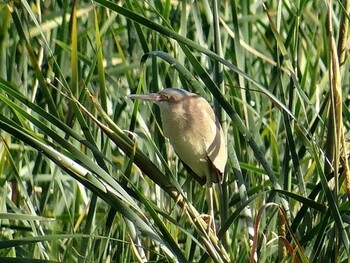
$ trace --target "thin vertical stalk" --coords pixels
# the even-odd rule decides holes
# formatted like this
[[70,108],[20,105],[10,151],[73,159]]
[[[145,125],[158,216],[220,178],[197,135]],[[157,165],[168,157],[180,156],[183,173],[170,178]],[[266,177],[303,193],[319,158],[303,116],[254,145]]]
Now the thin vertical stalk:
[[[345,61],[346,55],[346,45],[349,38],[349,26],[350,4],[350,0],[344,0],[342,4],[343,4],[343,11],[340,24],[340,29],[338,41],[337,52],[338,57],[339,67],[341,67]],[[341,145],[343,150],[342,153],[342,161],[344,169],[345,179],[345,184],[349,202],[350,202],[350,171],[348,157],[347,159],[348,148],[345,140],[344,131],[341,131]]]

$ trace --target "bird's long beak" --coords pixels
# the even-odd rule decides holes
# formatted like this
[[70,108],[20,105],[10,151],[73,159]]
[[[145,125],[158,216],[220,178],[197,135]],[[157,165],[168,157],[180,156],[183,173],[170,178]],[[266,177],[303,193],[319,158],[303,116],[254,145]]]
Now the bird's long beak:
[[159,94],[155,93],[150,93],[152,94],[132,94],[128,96],[129,98],[134,99],[138,99],[143,100],[156,102],[160,100],[160,98]]

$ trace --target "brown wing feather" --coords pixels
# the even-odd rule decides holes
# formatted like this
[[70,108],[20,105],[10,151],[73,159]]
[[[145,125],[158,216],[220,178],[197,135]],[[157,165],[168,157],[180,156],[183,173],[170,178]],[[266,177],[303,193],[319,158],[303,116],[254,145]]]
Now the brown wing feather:
[[209,168],[211,175],[211,181],[214,183],[220,183],[220,185],[223,181],[223,174],[215,165],[208,156],[208,162]]

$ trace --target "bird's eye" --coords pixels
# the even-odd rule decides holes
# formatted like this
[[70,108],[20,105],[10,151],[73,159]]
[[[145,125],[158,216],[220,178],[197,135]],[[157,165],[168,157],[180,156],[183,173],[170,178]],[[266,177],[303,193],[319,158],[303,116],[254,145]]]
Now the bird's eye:
[[162,97],[163,100],[167,100],[167,102],[170,98],[170,95],[168,94],[163,94]]

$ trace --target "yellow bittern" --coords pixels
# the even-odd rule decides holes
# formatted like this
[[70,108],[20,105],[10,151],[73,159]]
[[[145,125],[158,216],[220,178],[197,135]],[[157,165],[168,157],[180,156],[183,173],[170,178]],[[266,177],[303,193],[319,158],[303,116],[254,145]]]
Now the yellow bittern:
[[202,97],[181,89],[167,88],[159,92],[143,95],[136,94],[130,95],[129,98],[151,101],[155,103],[160,107],[162,124],[163,130],[165,135],[169,140],[178,156],[181,160],[189,174],[195,178],[201,185],[207,184],[208,212],[210,216],[214,219],[213,208],[212,183],[221,183],[223,179],[224,170],[227,160],[227,149],[225,137],[220,124],[208,102]]

